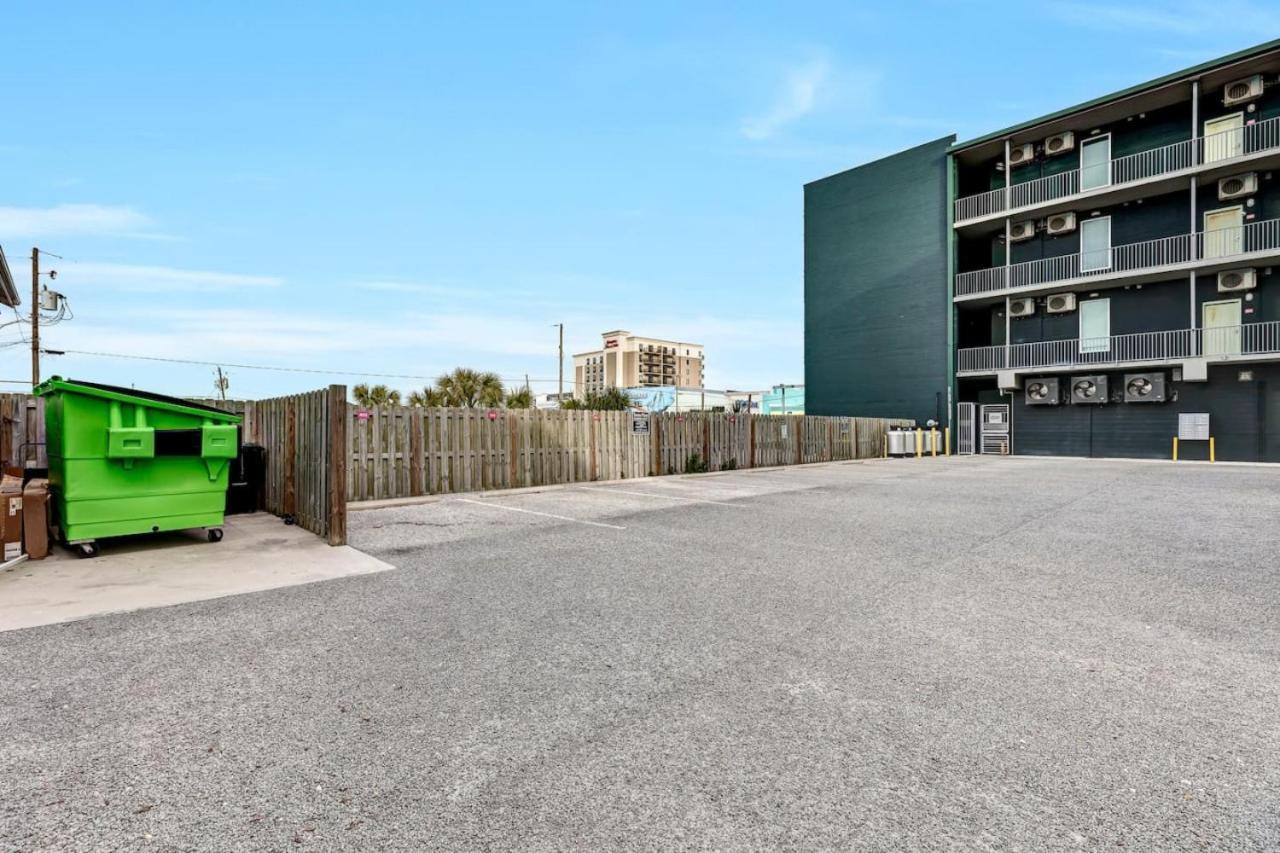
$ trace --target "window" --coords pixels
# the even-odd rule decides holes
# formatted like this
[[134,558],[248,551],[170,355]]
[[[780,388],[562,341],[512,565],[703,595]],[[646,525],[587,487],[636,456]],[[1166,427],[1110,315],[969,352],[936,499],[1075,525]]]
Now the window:
[[1111,268],[1111,217],[1098,217],[1081,222],[1080,232],[1081,236],[1080,267],[1082,272],[1105,270]]
[[1081,190],[1091,190],[1111,185],[1111,139],[1108,134],[1086,140],[1081,146],[1080,184]]
[[1084,353],[1110,352],[1110,300],[1106,298],[1083,301],[1079,306],[1079,352]]

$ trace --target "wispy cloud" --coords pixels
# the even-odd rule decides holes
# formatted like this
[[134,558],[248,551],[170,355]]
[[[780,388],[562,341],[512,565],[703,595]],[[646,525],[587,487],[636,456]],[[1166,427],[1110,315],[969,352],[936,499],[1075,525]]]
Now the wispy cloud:
[[1224,0],[1210,3],[1203,0],[1174,0],[1162,3],[1124,3],[1068,2],[1053,2],[1048,8],[1050,13],[1064,22],[1085,28],[1105,30],[1156,30],[1179,35],[1230,34],[1256,42],[1258,32],[1273,32],[1280,29],[1280,11],[1272,4],[1261,4],[1240,0]]
[[155,224],[151,218],[131,207],[90,204],[63,204],[46,208],[24,207],[0,207],[0,237],[19,238],[59,236],[119,236],[160,237],[154,231]]
[[818,58],[790,70],[783,86],[770,109],[762,114],[745,118],[741,123],[740,130],[745,137],[755,140],[771,139],[782,128],[812,112],[817,105],[821,94],[831,75],[831,64],[824,58]]
[[156,292],[199,291],[239,288],[277,287],[284,283],[279,276],[175,268],[162,266],[103,263],[76,263],[63,266],[60,271],[64,281],[92,287],[107,287],[123,291]]

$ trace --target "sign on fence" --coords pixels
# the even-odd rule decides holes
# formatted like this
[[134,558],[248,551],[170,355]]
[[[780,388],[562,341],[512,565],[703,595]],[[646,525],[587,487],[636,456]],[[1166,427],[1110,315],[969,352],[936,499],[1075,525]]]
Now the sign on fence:
[[632,412],[630,422],[632,435],[642,435],[646,436],[650,434],[650,417],[649,413]]

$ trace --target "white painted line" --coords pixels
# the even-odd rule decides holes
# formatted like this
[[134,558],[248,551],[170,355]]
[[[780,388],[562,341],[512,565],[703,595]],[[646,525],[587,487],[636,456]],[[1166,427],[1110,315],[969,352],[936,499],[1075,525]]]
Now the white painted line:
[[493,503],[486,501],[479,501],[462,498],[457,498],[456,501],[471,504],[552,518],[570,522],[618,530],[625,530],[626,528],[622,526],[574,518],[543,512]]
[[648,493],[608,487],[601,487],[589,488],[583,487],[582,491],[596,492],[608,494],[613,493],[641,496],[669,500],[703,503],[738,508],[747,508],[739,504],[729,502],[664,494]]

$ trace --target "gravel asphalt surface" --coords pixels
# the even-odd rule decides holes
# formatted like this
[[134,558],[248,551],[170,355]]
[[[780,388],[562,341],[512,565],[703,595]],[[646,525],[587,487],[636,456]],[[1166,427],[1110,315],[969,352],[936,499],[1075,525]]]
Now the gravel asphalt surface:
[[1280,468],[1061,460],[962,458],[817,466],[460,498],[350,514],[351,542],[400,570],[0,634],[0,850],[713,849],[1278,851],[1280,834]]

